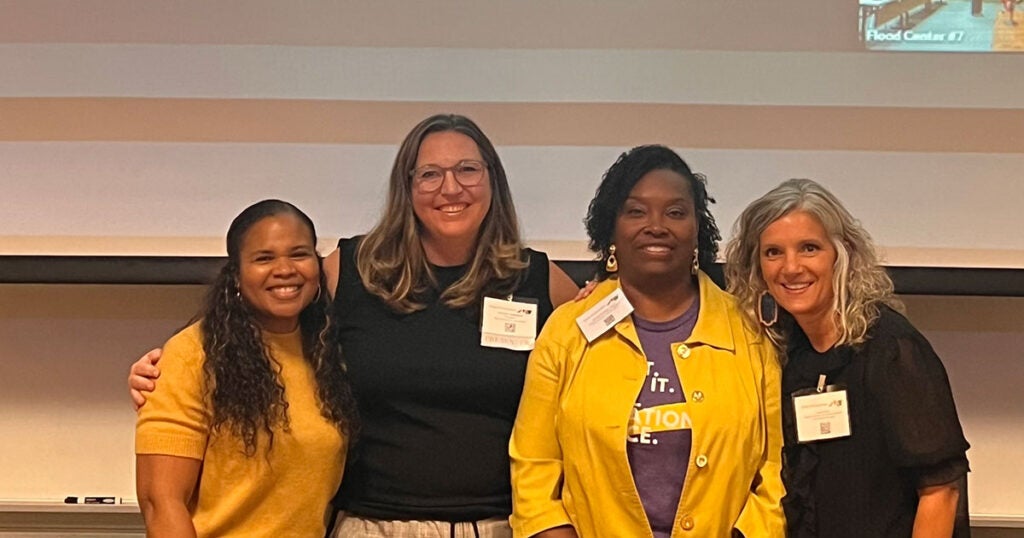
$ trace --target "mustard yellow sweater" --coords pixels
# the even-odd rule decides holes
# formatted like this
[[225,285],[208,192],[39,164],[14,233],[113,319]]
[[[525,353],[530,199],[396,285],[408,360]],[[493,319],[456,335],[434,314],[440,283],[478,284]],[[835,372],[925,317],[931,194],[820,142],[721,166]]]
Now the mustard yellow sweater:
[[158,389],[152,393],[139,414],[136,429],[136,454],[162,454],[198,459],[203,462],[194,500],[190,510],[198,536],[237,537],[323,536],[328,505],[340,482],[344,466],[346,441],[335,427],[320,415],[314,373],[303,359],[300,333],[278,334],[264,333],[264,339],[280,368],[279,379],[284,387],[290,423],[289,431],[275,430],[272,447],[268,455],[266,434],[261,437],[255,455],[247,457],[240,439],[222,431],[214,435],[210,433],[211,406],[204,389],[202,340],[198,323],[173,336],[165,345],[160,363],[161,373]]

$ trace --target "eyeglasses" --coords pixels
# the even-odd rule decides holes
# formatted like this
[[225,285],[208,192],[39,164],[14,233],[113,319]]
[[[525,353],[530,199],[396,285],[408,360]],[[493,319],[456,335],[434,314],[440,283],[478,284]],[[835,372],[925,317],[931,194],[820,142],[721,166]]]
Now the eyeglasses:
[[470,187],[478,185],[482,180],[486,166],[483,162],[473,160],[464,160],[451,167],[443,167],[432,164],[421,166],[410,171],[410,175],[417,190],[422,193],[432,193],[441,189],[446,175],[450,170],[458,183],[464,187]]

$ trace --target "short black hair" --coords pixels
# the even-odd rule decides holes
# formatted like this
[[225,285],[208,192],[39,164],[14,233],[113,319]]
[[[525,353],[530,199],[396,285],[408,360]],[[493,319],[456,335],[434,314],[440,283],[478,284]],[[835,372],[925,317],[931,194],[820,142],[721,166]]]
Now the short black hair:
[[[703,174],[693,172],[684,160],[672,150],[662,145],[641,145],[633,148],[622,154],[606,172],[589,206],[588,213],[584,221],[590,241],[589,248],[599,254],[600,259],[606,259],[614,234],[616,219],[629,194],[642,177],[654,170],[669,170],[680,174],[690,185],[693,196],[698,226],[698,262],[701,269],[708,273],[714,265],[718,252],[718,243],[722,238],[709,206],[716,201],[707,193],[706,178]],[[605,270],[602,264],[599,271],[604,276]]]

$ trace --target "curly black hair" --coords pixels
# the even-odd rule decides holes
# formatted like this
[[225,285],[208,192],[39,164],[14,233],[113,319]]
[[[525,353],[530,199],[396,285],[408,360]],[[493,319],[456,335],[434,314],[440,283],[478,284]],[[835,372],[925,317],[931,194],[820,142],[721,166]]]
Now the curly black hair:
[[[250,307],[239,294],[240,250],[247,232],[262,219],[283,214],[293,215],[307,226],[316,245],[316,230],[309,217],[292,204],[278,200],[264,200],[247,208],[234,219],[227,234],[228,260],[209,289],[199,315],[205,355],[204,378],[212,405],[212,431],[225,430],[244,441],[247,456],[255,455],[260,431],[268,433],[268,451],[273,442],[273,427],[280,426],[287,430],[289,422],[283,386],[276,375],[277,366],[261,337],[261,330]],[[303,355],[314,371],[321,414],[351,440],[355,436],[358,425],[355,400],[349,384],[337,338],[332,303],[326,293],[318,293],[315,299],[300,313],[299,322],[302,338]],[[321,259],[317,256],[320,267],[320,290],[327,289]]]
[[[612,242],[617,217],[634,186],[648,173],[655,170],[668,170],[678,173],[689,182],[693,195],[698,226],[698,265],[706,272],[714,265],[718,251],[718,243],[722,238],[709,206],[716,201],[707,193],[706,178],[703,174],[693,172],[682,158],[672,150],[662,145],[641,145],[623,153],[605,173],[593,199],[590,203],[587,216],[584,221],[590,241],[588,247],[599,255],[599,260],[606,260],[609,254],[608,249]],[[603,262],[599,268],[599,277],[604,278],[607,274]]]

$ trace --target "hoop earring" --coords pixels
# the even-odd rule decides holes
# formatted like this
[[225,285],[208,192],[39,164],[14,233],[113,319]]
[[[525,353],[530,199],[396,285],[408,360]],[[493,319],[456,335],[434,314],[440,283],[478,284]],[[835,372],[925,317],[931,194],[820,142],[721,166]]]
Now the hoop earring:
[[615,256],[616,247],[613,243],[608,249],[609,253],[605,265],[606,272],[611,273],[615,273],[618,271],[618,267],[617,260]]
[[318,301],[320,300],[322,293],[322,286],[318,285],[317,291],[315,297],[313,298],[312,303],[320,302]]
[[694,250],[692,262],[691,267],[691,275],[697,276],[699,269],[699,248],[695,246]]
[[758,304],[757,313],[759,321],[764,327],[771,327],[778,321],[778,305],[774,298],[767,291],[763,291],[759,297]]

